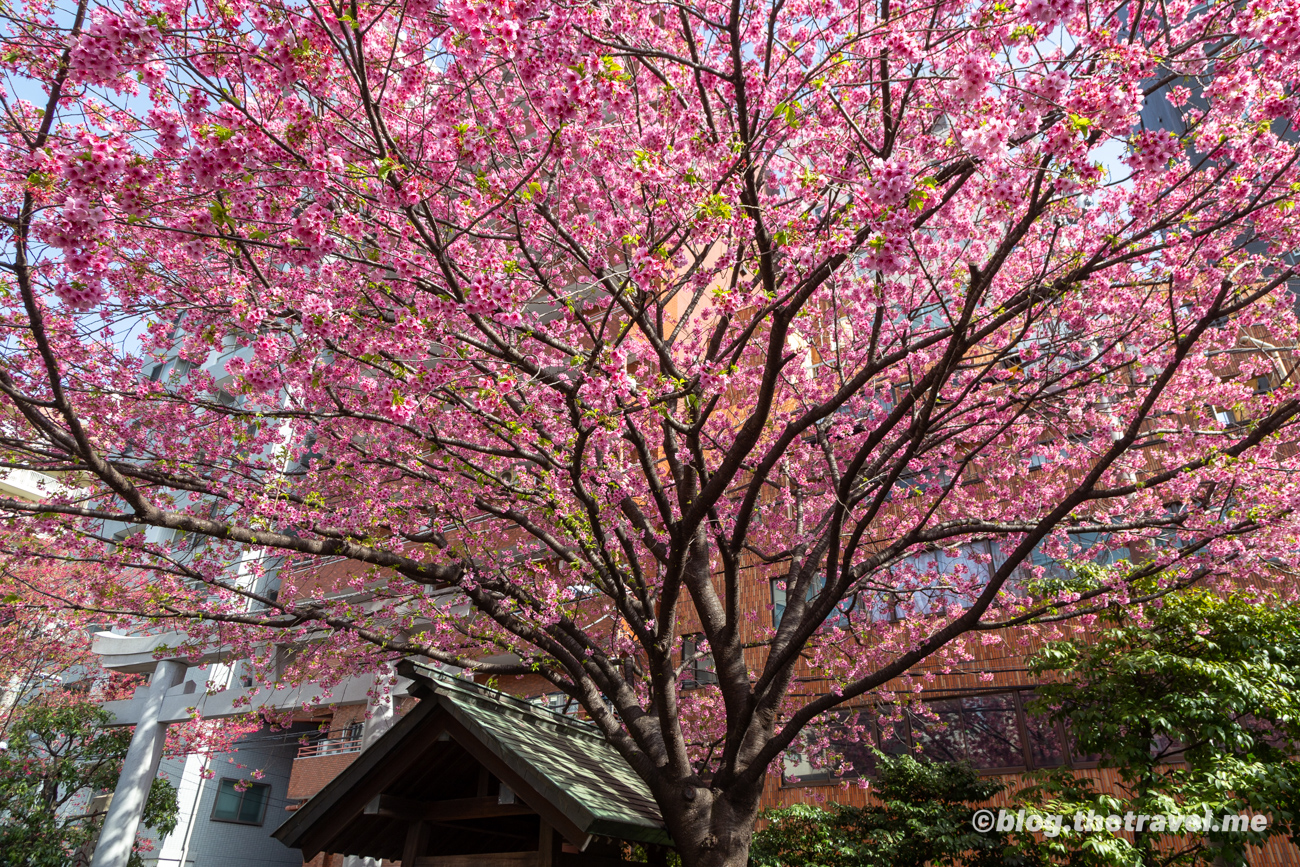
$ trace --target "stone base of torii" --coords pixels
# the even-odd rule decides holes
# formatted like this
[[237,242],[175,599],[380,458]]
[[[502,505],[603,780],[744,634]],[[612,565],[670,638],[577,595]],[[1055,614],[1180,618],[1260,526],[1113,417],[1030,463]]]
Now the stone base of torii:
[[[328,691],[312,686],[278,689],[266,686],[247,688],[236,686],[208,694],[206,666],[230,661],[229,652],[219,648],[180,658],[169,657],[168,650],[185,646],[186,637],[178,632],[151,636],[128,636],[102,631],[94,636],[92,648],[107,670],[125,673],[149,673],[151,680],[129,699],[104,703],[116,726],[136,726],[91,862],[91,867],[127,867],[152,781],[157,776],[168,725],[188,721],[196,716],[206,719],[230,718],[261,709],[284,710],[316,704],[368,704],[368,713],[362,737],[363,751],[394,721],[395,698],[406,696],[409,679],[380,676],[352,676]],[[192,671],[202,679],[186,679]]]

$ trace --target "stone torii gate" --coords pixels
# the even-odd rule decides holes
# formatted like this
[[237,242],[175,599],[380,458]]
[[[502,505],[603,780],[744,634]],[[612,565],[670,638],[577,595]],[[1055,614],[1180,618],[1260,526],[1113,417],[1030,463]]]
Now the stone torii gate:
[[393,722],[394,698],[406,695],[411,680],[399,677],[388,691],[379,690],[381,676],[352,676],[327,692],[313,685],[281,690],[265,686],[250,688],[234,685],[219,692],[208,694],[206,666],[232,661],[226,648],[214,648],[195,654],[171,656],[168,650],[184,646],[187,638],[182,632],[139,637],[103,632],[95,634],[92,647],[105,668],[114,672],[151,674],[149,683],[137,690],[131,699],[104,703],[114,726],[136,726],[92,859],[91,867],[127,867],[152,781],[158,774],[168,725],[191,720],[196,714],[205,719],[229,718],[260,709],[284,710],[327,700],[331,704],[368,704],[368,713],[362,740],[364,750]]

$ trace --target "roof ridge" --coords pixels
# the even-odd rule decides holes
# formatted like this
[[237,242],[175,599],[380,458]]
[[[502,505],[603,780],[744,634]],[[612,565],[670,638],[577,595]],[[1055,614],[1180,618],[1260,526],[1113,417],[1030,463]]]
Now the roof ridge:
[[499,704],[511,705],[518,709],[539,717],[544,721],[570,729],[576,729],[575,733],[595,738],[608,745],[608,740],[595,724],[589,721],[577,719],[569,715],[492,687],[450,675],[432,668],[421,662],[412,663],[430,678],[435,689],[442,688],[452,692],[459,691],[467,694],[475,699],[495,702]]

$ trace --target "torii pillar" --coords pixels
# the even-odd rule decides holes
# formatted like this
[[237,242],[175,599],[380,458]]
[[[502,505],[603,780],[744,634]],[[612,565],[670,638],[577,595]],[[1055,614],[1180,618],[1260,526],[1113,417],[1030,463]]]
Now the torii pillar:
[[208,695],[201,682],[186,682],[184,690],[177,690],[190,667],[200,668],[212,663],[228,663],[232,655],[229,649],[217,646],[198,649],[185,660],[167,657],[189,640],[183,633],[137,636],[101,632],[94,635],[93,648],[106,670],[127,673],[152,673],[151,681],[130,699],[104,703],[116,726],[136,726],[90,867],[127,867],[152,782],[158,773],[167,727],[198,715],[205,719],[229,718],[263,708],[283,710],[330,698],[333,704],[371,703],[363,742],[367,747],[392,721],[394,714],[393,696],[407,694],[408,680],[387,676],[354,675],[335,685],[329,696],[316,685],[283,691],[238,687]]
[[147,696],[138,721],[92,858],[91,867],[127,867],[144,811],[150,788],[157,775],[163,751],[168,723],[161,720],[165,693],[181,682],[188,667],[186,662],[178,660],[164,660],[157,663],[148,686]]

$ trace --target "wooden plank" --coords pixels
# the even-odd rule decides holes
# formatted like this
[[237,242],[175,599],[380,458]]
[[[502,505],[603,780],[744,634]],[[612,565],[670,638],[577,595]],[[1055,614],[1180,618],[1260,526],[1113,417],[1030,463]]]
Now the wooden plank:
[[[486,853],[479,854],[440,856],[425,856],[414,859],[412,867],[537,867],[538,853],[532,850],[524,852]],[[403,867],[407,866],[403,861]]]
[[553,827],[543,820],[540,822],[538,867],[558,867],[559,859],[562,849],[562,836]]
[[462,725],[448,713],[441,721],[454,740],[494,776],[518,795],[523,802],[534,809],[543,819],[562,834],[566,840],[579,848],[583,848],[589,842],[590,836],[539,793],[508,765],[483,745]]
[[[364,809],[367,803],[433,749],[440,733],[447,731],[437,720],[447,718],[446,712],[434,702],[421,702],[389,731],[381,747],[366,750],[299,810],[276,834],[294,823],[303,829],[293,848],[303,850],[303,860],[308,861],[322,851],[330,851],[330,846],[347,828],[347,823]],[[400,727],[408,729],[394,743],[393,732]],[[400,759],[390,755],[400,749]],[[277,839],[290,844],[282,836]]]
[[401,860],[402,864],[414,864],[417,859],[427,847],[429,838],[430,826],[423,820],[409,823]]
[[496,796],[439,800],[422,800],[388,794],[380,794],[367,803],[363,812],[367,815],[377,815],[405,819],[409,821],[450,821],[493,818],[534,814],[533,810],[524,803],[500,804]]
[[562,852],[559,857],[557,867],[648,867],[644,862],[632,862],[624,861],[617,857],[611,857],[574,853]]

